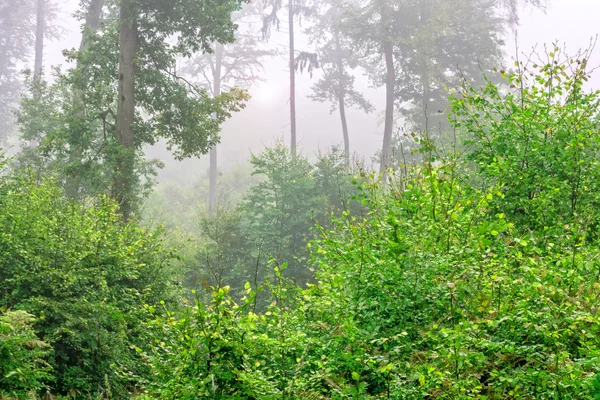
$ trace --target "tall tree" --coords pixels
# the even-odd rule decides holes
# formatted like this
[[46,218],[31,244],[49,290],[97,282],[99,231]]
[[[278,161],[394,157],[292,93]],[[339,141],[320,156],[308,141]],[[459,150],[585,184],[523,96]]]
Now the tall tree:
[[[202,2],[190,0],[178,0],[175,5],[158,1],[141,3],[135,0],[122,0],[119,9],[119,72],[116,123],[116,138],[119,145],[116,157],[116,165],[113,195],[120,204],[125,219],[132,213],[132,200],[131,193],[135,184],[134,163],[136,146],[140,145],[140,140],[136,140],[136,93],[149,84],[155,92],[149,96],[143,92],[144,100],[160,121],[167,123],[157,127],[161,136],[166,136],[172,145],[179,146],[179,155],[183,157],[198,154],[205,153],[217,138],[218,126],[226,118],[220,106],[237,109],[239,102],[223,104],[217,100],[212,102],[204,92],[197,100],[189,97],[191,89],[184,87],[172,69],[177,54],[188,55],[196,51],[212,52],[210,44],[215,42],[228,43],[233,41],[236,27],[230,16],[241,4],[237,1],[223,0],[218,8],[211,4],[209,8]],[[173,47],[166,42],[166,37],[177,37],[177,42]],[[189,126],[189,118],[201,119],[197,127]],[[213,112],[217,114],[217,120],[212,123],[210,116]],[[151,82],[144,83],[141,78],[152,76]],[[179,132],[173,124],[180,124]],[[165,80],[167,75],[174,79]],[[216,105],[210,109],[209,104]]]
[[504,21],[500,16],[493,0],[453,0],[442,2],[438,0],[420,0],[417,12],[418,23],[414,25],[411,39],[398,41],[395,47],[395,56],[400,66],[396,82],[396,101],[400,106],[400,112],[415,129],[421,131],[437,131],[442,134],[449,129],[446,117],[448,109],[448,92],[450,88],[458,88],[461,81],[467,79],[474,87],[484,84],[484,74],[490,74],[493,68],[502,62],[502,34],[505,28]]
[[[152,1],[125,0],[107,17],[116,19],[108,20],[96,34],[89,33],[82,50],[68,53],[76,67],[58,75],[54,84],[42,87],[47,92],[37,103],[33,97],[25,100],[21,120],[27,126],[26,132],[33,137],[43,135],[38,155],[44,159],[43,165],[53,169],[62,180],[77,168],[84,196],[109,192],[119,203],[125,220],[134,213],[138,199],[151,188],[156,167],[161,164],[155,160],[145,160],[143,147],[163,139],[177,159],[205,154],[218,140],[219,127],[232,113],[243,107],[248,95],[242,90],[234,88],[213,98],[208,92],[189,83],[176,68],[177,58],[202,51],[210,53],[212,43],[233,41],[236,27],[230,16],[241,5],[235,0],[223,0],[218,7],[193,0],[177,0],[177,4]],[[51,125],[44,119],[43,131],[30,122],[41,112],[53,116]],[[81,162],[69,165],[74,158],[79,158]],[[46,105],[43,99],[53,99]]]
[[367,71],[373,83],[377,86],[385,85],[385,109],[383,142],[380,159],[380,173],[384,174],[389,164],[394,121],[395,86],[397,75],[397,65],[394,55],[395,42],[401,38],[410,37],[411,27],[415,22],[416,2],[405,2],[398,0],[389,1],[381,0],[370,0],[364,3],[350,4],[344,16],[343,26],[346,34],[354,40],[356,50],[360,52],[368,66]]
[[[77,66],[74,72],[80,79],[84,79],[89,73],[85,63],[80,61],[86,51],[93,36],[99,28],[105,0],[90,0],[84,13],[84,23],[82,29],[82,35],[78,52],[76,56],[77,62]],[[66,192],[71,198],[75,198],[79,195],[81,179],[80,168],[84,150],[82,147],[79,129],[71,129],[69,136],[69,150],[68,169],[66,175]],[[76,120],[81,122],[87,120],[85,95],[81,85],[74,86],[73,111]]]
[[43,68],[43,58],[45,39],[59,38],[63,30],[60,26],[55,23],[58,12],[58,8],[57,4],[50,0],[35,0],[36,19],[35,30],[34,69],[33,67],[34,75],[41,77]]
[[[238,12],[233,15],[233,21],[241,26],[236,35],[235,43],[224,45],[217,42],[214,53],[205,53],[194,56],[185,68],[185,73],[191,75],[195,82],[211,91],[213,96],[220,96],[222,88],[227,90],[233,87],[247,88],[261,78],[260,74],[265,57],[272,56],[274,53],[262,47],[253,28],[253,19],[262,12],[256,4],[247,4]],[[217,145],[213,145],[210,150],[209,186],[209,212],[213,211],[217,201]]]
[[[545,0],[454,0],[448,1],[436,0],[402,1],[367,0],[356,6],[350,6],[344,17],[344,31],[354,39],[355,47],[370,64],[369,75],[376,86],[384,85],[386,90],[386,103],[383,144],[380,155],[380,173],[385,174],[386,168],[390,166],[395,107],[399,107],[414,118],[417,114],[424,115],[423,110],[434,112],[445,108],[446,100],[445,88],[451,78],[463,74],[472,77],[481,74],[477,60],[498,61],[500,53],[500,31],[507,26],[518,22],[518,4],[528,4],[541,8]],[[406,103],[415,104],[407,108]],[[421,117],[420,128],[424,125]]]
[[397,59],[402,60],[402,66],[398,75],[397,86],[397,99],[400,104],[411,104],[401,108],[401,112],[417,130],[436,130],[442,135],[449,127],[446,117],[449,105],[448,100],[448,88],[458,89],[463,81],[467,80],[471,86],[478,87],[485,84],[484,75],[494,80],[492,69],[502,63],[504,42],[502,37],[506,29],[519,23],[519,7],[528,6],[544,9],[546,0],[452,0],[448,1],[430,0],[420,0],[417,12],[417,20],[411,40],[400,40],[395,50]]
[[[47,0],[36,0],[36,13],[35,36],[34,58],[33,79],[33,95],[37,96],[41,95],[40,90],[41,81],[43,78],[43,60],[45,39],[52,36],[59,37],[60,28],[51,24],[56,19],[56,5]],[[35,140],[30,140],[27,144],[28,147],[35,147],[39,143]]]
[[21,80],[19,74],[20,65],[26,62],[31,53],[31,49],[34,43],[35,37],[33,33],[35,29],[34,4],[32,0],[0,0],[0,145],[4,146],[13,129],[14,118],[12,110],[18,105],[18,100],[21,87]]
[[46,0],[37,0],[37,9],[36,28],[35,51],[34,70],[34,74],[39,78],[42,76],[43,60],[44,40],[46,20]]
[[374,106],[359,92],[354,89],[355,77],[347,70],[356,68],[360,62],[360,58],[358,54],[352,51],[353,44],[351,39],[343,34],[340,28],[342,9],[342,3],[337,0],[330,0],[319,4],[319,14],[315,16],[316,22],[309,30],[311,39],[317,46],[319,64],[323,71],[323,75],[312,88],[313,92],[310,97],[315,101],[331,103],[331,112],[338,110],[340,115],[346,163],[350,163],[350,141],[346,113],[346,107],[356,106],[366,112],[372,111]]
[[136,5],[134,0],[121,0],[119,15],[119,63],[116,126],[117,142],[122,146],[118,150],[116,161],[116,166],[114,186],[114,195],[121,207],[121,210],[126,219],[130,214],[132,209],[131,189],[133,185],[135,144],[134,132],[135,106],[135,78],[137,55],[139,43]]
[[[295,85],[296,71],[299,65],[298,61],[301,59],[305,61],[310,58],[312,61],[313,57],[307,57],[308,53],[300,53],[298,56],[295,48],[295,17],[308,16],[312,14],[311,8],[306,5],[304,0],[288,0],[287,5],[288,29],[288,42],[289,50],[288,59],[290,96],[289,100],[290,110],[290,146],[292,154],[295,158],[297,145],[296,110],[295,102],[296,100]],[[279,15],[282,9],[285,5],[284,0],[265,0],[265,6],[269,12],[264,17],[262,30],[264,37],[269,37],[273,26],[279,29],[280,25]]]

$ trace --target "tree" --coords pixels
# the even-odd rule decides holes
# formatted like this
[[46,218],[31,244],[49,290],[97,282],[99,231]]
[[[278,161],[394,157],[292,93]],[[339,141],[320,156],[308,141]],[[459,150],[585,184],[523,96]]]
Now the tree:
[[333,0],[319,5],[324,9],[316,16],[317,22],[309,30],[311,39],[317,46],[318,50],[319,64],[323,71],[323,75],[312,88],[313,92],[310,97],[314,100],[321,102],[328,102],[332,103],[331,112],[339,110],[342,129],[346,163],[350,164],[350,141],[346,116],[346,107],[356,106],[366,112],[372,111],[373,107],[363,95],[354,89],[354,76],[347,71],[359,65],[360,61],[358,54],[352,52],[352,42],[350,38],[344,35],[340,28],[342,5],[338,0]]
[[409,40],[399,40],[395,48],[395,58],[400,61],[402,67],[398,69],[396,84],[396,100],[402,114],[415,131],[439,131],[439,136],[447,133],[449,126],[446,119],[449,106],[448,98],[450,89],[459,88],[461,80],[467,80],[474,86],[484,85],[483,73],[492,77],[492,69],[502,63],[502,35],[505,28],[505,21],[497,15],[500,11],[491,0],[455,1],[440,2],[435,0],[421,0],[417,12],[417,23]]
[[[305,0],[288,0],[287,8],[288,26],[288,35],[289,55],[288,60],[289,74],[290,96],[289,102],[290,106],[290,148],[294,157],[296,155],[297,141],[295,94],[295,75],[298,68],[308,63],[309,71],[317,63],[313,53],[300,52],[296,56],[294,31],[295,27],[295,16],[310,16],[312,12],[311,8],[306,6]],[[262,30],[264,37],[269,37],[273,26],[279,29],[280,25],[279,13],[284,6],[283,0],[265,0],[265,7],[269,10],[263,19],[263,25]]]
[[31,10],[36,8],[31,0],[1,0],[0,5],[0,145],[6,145],[14,124],[13,110],[18,104],[18,100],[21,87],[18,66],[26,62],[33,46],[35,23]]
[[[0,392],[27,391],[38,389],[41,378],[48,383],[55,394],[99,397],[121,399],[129,398],[129,392],[144,378],[145,368],[134,347],[144,347],[149,342],[143,327],[149,315],[144,305],[160,309],[173,303],[177,290],[170,282],[170,252],[163,249],[159,232],[140,228],[134,224],[123,225],[116,204],[105,197],[98,198],[84,206],[70,201],[51,180],[22,175],[5,176],[0,180],[0,231],[10,234],[0,236],[0,309],[22,310],[38,318],[34,322],[26,315],[18,314],[28,326],[31,322],[36,333],[16,324],[19,320],[0,314]],[[42,359],[42,344],[31,339],[42,340],[52,346],[52,356]],[[7,321],[16,328],[15,334],[5,335]],[[16,359],[4,357],[5,344]],[[14,368],[22,368],[21,373],[6,377]]]
[[578,228],[568,235],[573,241],[574,250],[582,239],[593,240],[597,238],[598,217],[595,209],[600,203],[600,192],[597,155],[600,150],[600,140],[592,133],[598,129],[597,108],[600,103],[600,91],[586,91],[585,85],[591,76],[591,69],[588,64],[593,48],[582,51],[575,57],[566,56],[564,50],[555,45],[545,58],[534,55],[525,60],[516,59],[513,73],[502,71],[507,88],[502,88],[490,81],[482,88],[475,88],[466,81],[452,102],[452,110],[455,115],[454,123],[468,130],[465,153],[475,165],[481,166],[482,185],[492,185],[502,182],[502,195],[507,205],[501,210],[511,214],[514,222],[549,236],[570,226]]
[[[293,151],[279,142],[275,147],[266,149],[262,154],[252,156],[253,174],[262,177],[262,181],[250,188],[241,205],[243,230],[251,243],[262,243],[259,283],[265,280],[269,257],[273,259],[276,265],[289,264],[288,273],[300,282],[306,282],[311,273],[302,265],[306,255],[306,244],[311,234],[310,230],[318,216],[326,206],[324,200],[315,188],[314,167],[305,157],[294,155]],[[249,261],[247,264],[255,268]],[[249,271],[246,276],[252,276]]]
[[369,76],[376,86],[384,85],[386,93],[383,142],[380,161],[380,174],[384,174],[390,160],[390,151],[392,140],[394,117],[395,91],[397,65],[394,56],[394,43],[401,38],[410,36],[411,28],[415,20],[415,4],[395,1],[389,2],[382,0],[373,0],[368,2],[358,3],[348,8],[343,20],[344,31],[354,40],[356,50],[360,52],[368,66]]
[[43,65],[43,52],[44,46],[45,24],[46,26],[45,16],[46,0],[37,0],[36,27],[35,53],[34,68],[34,74],[38,76],[38,80],[41,77]]
[[401,113],[417,131],[434,130],[438,131],[438,137],[445,134],[449,128],[446,115],[449,110],[448,94],[450,89],[458,89],[464,80],[474,87],[485,86],[484,74],[489,79],[499,79],[493,73],[493,69],[502,63],[504,42],[502,37],[506,29],[519,24],[519,7],[527,5],[543,9],[546,3],[542,0],[500,0],[448,1],[423,0],[419,2],[418,15],[411,40],[399,40],[395,51],[397,59],[402,60],[402,68],[399,69],[397,81],[397,101],[401,106]]
[[[158,162],[144,159],[143,146],[164,139],[177,158],[203,155],[218,139],[219,126],[235,111],[240,109],[247,98],[247,92],[236,88],[213,98],[206,91],[191,84],[179,74],[175,67],[178,55],[190,56],[193,52],[212,51],[211,43],[233,41],[236,26],[231,20],[231,13],[240,6],[236,1],[225,1],[221,7],[208,7],[196,1],[181,0],[178,7],[173,8],[160,2],[141,5],[133,1],[125,0],[120,6],[119,22],[115,23],[115,13],[106,15],[108,19],[94,34],[93,29],[102,4],[94,1],[85,9],[90,26],[84,31],[88,34],[78,51],[74,50],[67,53],[77,66],[59,75],[48,90],[71,95],[61,95],[64,100],[53,107],[53,118],[61,122],[50,127],[44,132],[34,131],[27,134],[41,136],[40,156],[46,160],[45,164],[52,165],[63,181],[69,176],[70,193],[79,193],[78,187],[83,183],[84,195],[109,193],[120,203],[125,220],[134,213],[138,198],[151,187]],[[30,97],[20,120],[29,120],[27,113],[52,108]]]
[[34,66],[33,70],[40,80],[43,72],[43,56],[45,39],[50,38],[50,39],[60,37],[62,28],[54,24],[57,16],[57,5],[49,0],[35,0],[36,2],[35,44],[34,55]]
[[[85,78],[89,72],[85,63],[82,63],[80,59],[86,51],[93,36],[99,29],[105,0],[90,0],[84,15],[84,22],[78,54],[74,57],[77,59],[77,66],[73,72],[80,80]],[[82,176],[76,165],[81,165],[84,149],[81,142],[80,134],[80,130],[76,129],[71,129],[69,137],[69,150],[68,169],[66,175],[66,192],[72,198],[77,198],[79,195]],[[81,122],[85,121],[87,117],[85,96],[82,87],[74,87],[73,106],[74,119]]]
[[[192,75],[196,81],[199,81],[200,85],[209,89],[213,97],[220,95],[222,89],[230,89],[235,86],[243,88],[247,88],[259,79],[264,58],[273,55],[271,51],[261,48],[256,35],[252,30],[250,18],[259,14],[260,10],[255,5],[247,4],[239,11],[234,14],[232,18],[235,23],[249,25],[244,31],[238,31],[235,42],[226,46],[216,42],[214,53],[204,53],[195,56],[185,68],[186,73]],[[209,212],[215,209],[217,194],[217,146],[213,145],[210,150],[210,160],[209,179],[210,183],[209,194]]]
[[[233,41],[236,26],[231,19],[231,13],[239,8],[240,1],[223,1],[219,7],[205,7],[205,3],[189,0],[178,0],[176,6],[162,2],[139,3],[135,0],[122,0],[119,7],[119,32],[118,87],[116,121],[116,140],[119,146],[116,158],[113,196],[119,201],[125,220],[132,214],[134,201],[132,190],[135,186],[135,151],[143,142],[139,136],[143,135],[139,128],[136,136],[136,107],[140,106],[152,112],[157,118],[151,122],[156,130],[149,141],[154,141],[158,137],[166,137],[170,147],[177,146],[176,155],[182,157],[204,154],[216,141],[219,126],[232,111],[238,110],[245,95],[232,91],[232,96],[223,96],[212,101],[205,91],[199,92],[186,86],[172,70],[177,54],[188,55],[196,51],[212,52],[210,44],[215,42],[228,43]],[[169,36],[176,37],[176,45],[170,45],[164,39]],[[216,119],[210,118],[214,112]]]
[[[390,163],[395,107],[405,108],[406,101],[415,101],[419,106],[408,108],[413,117],[419,112],[423,115],[423,108],[434,108],[433,112],[437,112],[445,101],[445,88],[448,81],[447,75],[459,76],[462,69],[472,78],[478,67],[478,58],[493,62],[499,58],[500,32],[505,26],[518,22],[518,0],[480,0],[465,2],[456,0],[448,2],[429,0],[404,2],[400,1],[385,2],[381,0],[371,0],[349,8],[344,18],[344,31],[354,39],[356,50],[360,51],[369,66],[369,75],[375,86],[386,85],[386,105],[383,143],[380,158],[380,173],[383,174]],[[524,5],[543,6],[543,1],[523,1]],[[499,21],[496,16],[502,12],[503,16]]]

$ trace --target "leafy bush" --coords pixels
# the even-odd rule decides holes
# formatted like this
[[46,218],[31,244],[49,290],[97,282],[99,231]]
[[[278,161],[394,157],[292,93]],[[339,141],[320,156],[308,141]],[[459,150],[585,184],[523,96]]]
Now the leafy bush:
[[[132,224],[123,226],[115,205],[106,199],[99,199],[96,205],[84,207],[68,201],[54,184],[48,181],[37,184],[29,177],[5,178],[0,185],[0,307],[26,311],[38,317],[34,325],[42,340],[52,345],[53,353],[49,361],[53,368],[54,391],[83,395],[87,393],[106,392],[110,386],[114,396],[126,398],[128,391],[133,390],[140,375],[145,373],[138,354],[130,347],[135,344],[141,345],[147,340],[142,323],[150,315],[142,306],[173,298],[173,287],[167,280],[169,252],[163,250],[159,233],[143,230]],[[38,385],[33,384],[28,389],[35,389]]]
[[552,54],[550,63],[542,66],[530,85],[525,80],[529,73],[519,62],[515,74],[505,74],[509,86],[502,89],[490,82],[480,92],[467,86],[454,98],[452,122],[466,142],[465,156],[456,151],[438,160],[428,140],[423,164],[403,171],[383,188],[374,180],[360,183],[361,201],[368,206],[368,214],[359,218],[346,210],[310,244],[311,264],[317,268],[316,282],[303,289],[287,284],[278,267],[269,290],[268,311],[258,315],[254,312],[255,295],[247,285],[248,298],[238,307],[223,288],[215,290],[211,306],[197,305],[182,316],[173,314],[169,320],[154,323],[168,341],[158,342],[148,357],[156,378],[149,395],[166,398],[411,399],[591,399],[598,396],[598,374],[600,370],[600,322],[598,315],[600,256],[596,238],[597,194],[597,114],[600,92],[584,93],[582,85],[587,77],[584,60],[557,61]]
[[50,352],[49,345],[38,339],[33,328],[35,317],[21,310],[0,313],[0,397],[10,395],[20,398],[39,392],[51,379],[51,369],[46,360]]

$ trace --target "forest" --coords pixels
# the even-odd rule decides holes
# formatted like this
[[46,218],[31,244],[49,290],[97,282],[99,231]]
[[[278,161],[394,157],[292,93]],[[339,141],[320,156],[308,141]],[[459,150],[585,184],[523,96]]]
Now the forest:
[[[529,13],[544,13],[561,0],[80,0],[0,0],[0,400],[105,399],[315,399],[585,399],[600,400],[600,90],[594,88],[594,37],[576,51],[557,40],[528,49],[506,50]],[[265,106],[269,120],[285,114],[280,134],[266,144],[261,137],[257,104],[269,97],[268,86],[286,93]],[[317,147],[305,143],[310,119],[315,134],[324,139]],[[308,103],[324,107],[335,124],[325,123]],[[254,144],[239,154],[232,152],[231,142]],[[375,136],[361,123],[374,120]],[[67,36],[74,45],[55,50]]]

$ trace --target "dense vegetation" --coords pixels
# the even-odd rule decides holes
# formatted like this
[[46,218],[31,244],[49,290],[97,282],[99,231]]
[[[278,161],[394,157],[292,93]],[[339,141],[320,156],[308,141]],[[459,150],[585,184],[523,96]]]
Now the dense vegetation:
[[[5,165],[0,187],[0,388],[2,398],[31,398],[49,393],[69,398],[195,399],[200,398],[266,399],[470,399],[592,399],[600,397],[599,242],[600,183],[598,121],[599,91],[586,91],[588,54],[571,60],[557,48],[541,63],[516,61],[514,71],[498,71],[505,81],[473,88],[467,81],[451,98],[450,131],[445,141],[433,140],[426,130],[415,134],[414,150],[389,171],[386,181],[362,168],[349,169],[344,152],[334,149],[312,162],[280,144],[251,158],[254,180],[238,199],[221,200],[216,210],[195,212],[181,189],[148,201],[141,220],[122,221],[118,205],[105,196],[87,198],[85,203],[68,197],[55,179],[27,169],[11,170]],[[183,199],[162,231],[150,228],[164,207],[171,208]],[[230,177],[231,187],[244,187],[244,178]]]
[[[520,5],[544,9],[545,0],[300,0],[252,2],[237,0],[82,0],[75,17],[82,21],[80,46],[63,52],[68,63],[49,70],[44,63],[45,40],[61,36],[59,0],[0,0],[0,143],[10,149],[0,159],[0,399],[524,399],[600,399],[600,91],[589,89],[591,48],[569,56],[556,46],[501,68],[505,31],[518,26]],[[263,77],[263,62],[279,53],[268,45],[286,18],[285,47],[289,77],[290,137],[251,155],[249,163],[218,172],[217,149],[221,134],[252,135],[251,128],[233,132],[223,124],[249,101],[248,87]],[[319,74],[309,97],[339,113],[343,144],[311,155],[297,141],[296,77],[304,72]],[[376,108],[357,83],[369,81],[382,96],[382,147],[375,157],[379,171],[351,152],[350,106],[368,113]],[[156,181],[162,161],[148,157],[151,146],[162,146],[177,161],[211,154],[208,174],[192,182]],[[297,50],[301,35],[307,37],[307,49]]]

